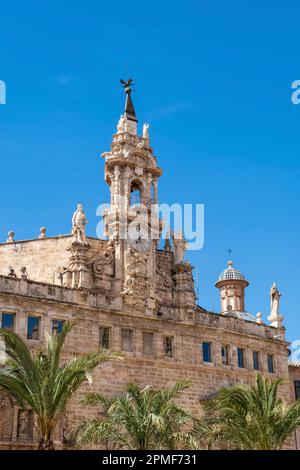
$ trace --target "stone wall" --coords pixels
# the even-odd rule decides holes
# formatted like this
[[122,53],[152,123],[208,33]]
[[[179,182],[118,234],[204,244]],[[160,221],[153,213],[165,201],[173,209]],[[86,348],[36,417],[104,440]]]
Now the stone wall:
[[[295,390],[295,381],[300,381],[300,363],[289,363],[289,369],[290,389],[290,398],[293,403],[296,399]],[[294,436],[295,448],[300,451],[300,429],[298,429]]]
[[[60,279],[59,274],[64,268],[68,267],[70,254],[69,248],[71,243],[72,235],[64,235],[66,236],[49,237],[42,239],[26,240],[0,244],[0,275],[7,276],[9,272],[9,267],[13,268],[17,276],[20,277],[20,271],[22,267],[26,267],[29,279],[43,283],[56,284],[60,284]],[[88,255],[92,260],[97,254],[102,252],[106,243],[104,240],[89,238],[90,247]]]
[[[0,312],[11,312],[16,314],[15,330],[26,339],[27,331],[27,318],[30,313],[40,317],[40,340],[29,340],[30,345],[34,348],[41,346],[43,341],[43,330],[51,332],[51,319],[77,320],[77,322],[66,343],[65,356],[96,350],[99,346],[99,326],[110,327],[110,346],[112,350],[122,351],[121,332],[122,328],[131,329],[133,333],[133,345],[132,352],[123,352],[124,357],[122,361],[102,365],[95,371],[92,385],[84,385],[70,407],[67,426],[71,428],[79,419],[96,414],[97,410],[93,408],[83,409],[79,404],[79,397],[84,391],[92,390],[114,395],[122,393],[126,384],[133,381],[143,386],[149,384],[158,387],[168,386],[181,379],[191,380],[191,388],[182,394],[181,402],[196,413],[201,413],[200,400],[212,394],[221,387],[239,383],[252,383],[255,376],[252,359],[252,350],[259,350],[261,355],[261,369],[264,374],[274,378],[279,376],[286,379],[286,383],[281,386],[280,392],[285,401],[290,401],[290,388],[288,380],[287,350],[285,341],[274,339],[274,328],[205,312],[196,312],[193,317],[178,321],[167,320],[162,317],[150,317],[126,313],[122,310],[122,306],[112,305],[99,295],[81,292],[77,290],[30,281],[0,277]],[[154,336],[153,357],[145,356],[143,349],[143,332],[152,332]],[[211,342],[212,352],[212,363],[204,363],[202,356],[202,341]],[[174,357],[166,357],[164,349],[164,336],[174,336]],[[237,368],[237,347],[245,348],[245,368]],[[229,346],[229,365],[223,365],[221,358],[221,343]],[[267,357],[270,353],[274,354],[275,364],[275,374],[267,373]]]

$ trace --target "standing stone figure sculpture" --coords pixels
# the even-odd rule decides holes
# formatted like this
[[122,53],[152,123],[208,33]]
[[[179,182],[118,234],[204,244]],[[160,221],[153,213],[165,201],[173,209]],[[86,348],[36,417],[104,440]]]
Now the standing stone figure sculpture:
[[148,139],[149,139],[149,125],[148,123],[144,123],[143,128],[143,138]]
[[188,244],[183,235],[181,232],[179,232],[175,234],[172,232],[171,236],[172,236],[174,251],[174,256],[175,264],[179,264],[184,262],[185,251],[186,251]]
[[86,235],[85,230],[86,225],[88,221],[84,212],[82,204],[78,204],[77,208],[73,215],[72,220],[72,228],[73,242],[83,245],[87,245]]
[[29,433],[29,414],[28,410],[20,410],[19,413],[18,421],[17,436],[20,437],[27,437]]
[[270,315],[267,319],[271,322],[271,326],[278,328],[282,328],[282,322],[284,318],[284,316],[279,313],[279,309],[280,299],[281,295],[277,287],[276,283],[273,283],[270,292],[270,303],[271,311]]
[[271,315],[272,317],[276,317],[279,313],[279,304],[281,295],[279,291],[278,290],[276,283],[273,283],[270,291],[271,307]]
[[117,125],[117,133],[120,133],[125,131],[125,119],[123,115],[121,115]]

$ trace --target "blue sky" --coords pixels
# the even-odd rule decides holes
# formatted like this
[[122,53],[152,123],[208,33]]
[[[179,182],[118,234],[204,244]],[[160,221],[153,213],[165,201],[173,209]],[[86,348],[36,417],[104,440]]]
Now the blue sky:
[[14,229],[17,239],[35,238],[44,224],[49,235],[69,233],[71,217],[77,202],[83,201],[89,220],[88,234],[95,235],[97,205],[108,201],[109,194],[103,178],[104,164],[99,155],[108,149],[124,100],[118,81],[131,75],[137,84],[133,98],[140,123],[149,120],[152,144],[164,173],[159,186],[160,202],[205,203],[205,245],[202,251],[190,253],[191,263],[197,267],[199,279],[199,303],[209,309],[219,309],[218,291],[213,284],[227,262],[227,248],[232,247],[234,263],[251,282],[246,295],[246,308],[253,313],[263,312],[265,321],[269,310],[269,290],[272,282],[276,280],[283,295],[281,307],[290,340],[300,339],[299,300],[300,254],[299,195],[300,107],[291,104],[291,83],[300,78],[299,53],[299,2],[259,1],[167,1],[137,2],[61,1],[6,1],[1,7],[0,52],[0,78],[7,84],[7,104],[0,106],[0,145],[1,167],[0,202],[0,239],[5,240],[9,230]]

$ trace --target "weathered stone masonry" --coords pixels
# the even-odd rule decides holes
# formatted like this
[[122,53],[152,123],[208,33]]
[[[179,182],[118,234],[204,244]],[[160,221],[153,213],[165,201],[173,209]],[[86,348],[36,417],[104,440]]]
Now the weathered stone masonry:
[[[192,382],[191,388],[182,395],[182,402],[197,413],[201,413],[200,401],[217,391],[220,387],[238,383],[252,383],[255,376],[255,367],[266,376],[282,377],[286,380],[280,391],[287,403],[296,399],[293,393],[295,380],[300,380],[300,367],[292,365],[289,372],[287,345],[282,319],[279,313],[279,292],[275,285],[272,290],[270,325],[264,324],[260,315],[254,317],[245,310],[244,291],[248,284],[243,275],[230,264],[220,276],[216,284],[220,291],[221,314],[209,312],[196,304],[192,267],[185,259],[185,239],[172,235],[173,240],[166,240],[164,249],[158,249],[158,240],[124,239],[120,236],[122,228],[121,203],[126,205],[127,222],[137,216],[138,205],[132,206],[132,194],[137,192],[151,219],[152,203],[158,203],[158,180],[162,172],[150,146],[149,125],[144,125],[142,137],[137,134],[137,121],[130,95],[131,87],[127,87],[125,112],[120,118],[110,151],[101,155],[105,160],[105,177],[111,191],[111,205],[105,216],[107,240],[85,237],[86,217],[80,205],[74,213],[72,235],[47,237],[44,227],[36,240],[15,241],[11,232],[6,243],[0,244],[0,320],[26,339],[33,349],[40,347],[44,341],[43,331],[51,333],[61,321],[76,320],[76,325],[69,336],[64,353],[66,358],[73,354],[82,354],[104,346],[124,353],[123,361],[104,364],[95,371],[93,383],[82,387],[79,395],[88,390],[98,390],[111,395],[121,393],[128,382],[164,387],[184,378]],[[31,410],[20,410],[17,404],[5,392],[0,391],[0,448],[28,448],[37,444],[33,424],[34,416]],[[83,417],[96,414],[98,410],[80,407],[77,395],[56,431],[56,446],[71,447],[67,436],[74,423]],[[139,219],[140,229],[150,229],[152,223]]]

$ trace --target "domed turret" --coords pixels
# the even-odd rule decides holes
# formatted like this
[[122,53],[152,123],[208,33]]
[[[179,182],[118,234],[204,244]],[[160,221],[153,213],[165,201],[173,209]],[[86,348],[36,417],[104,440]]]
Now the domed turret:
[[216,287],[220,289],[221,311],[222,315],[228,313],[232,311],[241,312],[245,312],[244,294],[244,290],[249,284],[241,272],[233,267],[233,262],[228,260],[228,266],[220,275],[216,283]]

